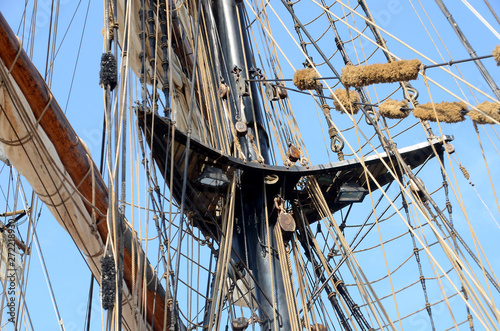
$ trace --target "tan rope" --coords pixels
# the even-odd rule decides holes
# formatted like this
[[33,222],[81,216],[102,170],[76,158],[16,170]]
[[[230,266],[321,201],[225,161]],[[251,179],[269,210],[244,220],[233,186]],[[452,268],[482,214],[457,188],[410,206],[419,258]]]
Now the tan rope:
[[[306,291],[307,287],[305,283],[305,269],[300,259],[301,253],[297,244],[296,238],[294,236],[291,241],[293,255],[294,259],[295,267],[299,289],[301,301],[303,311],[303,321],[305,328],[309,331],[311,331],[311,324],[309,318],[309,311],[307,301],[310,297],[306,297]],[[311,311],[313,314],[314,312],[312,309]]]
[[49,107],[53,99],[53,97],[52,93],[48,93],[50,94],[49,100],[41,114],[34,124],[33,129],[32,131],[28,131],[28,133],[24,136],[14,141],[8,141],[0,138],[0,142],[1,142],[7,145],[14,146],[18,146],[26,143],[33,138],[34,130],[37,130],[40,121],[45,113]]
[[[456,194],[452,184],[451,186],[459,203],[461,201],[460,205],[463,212],[465,216],[469,226],[469,230],[472,236],[478,258],[480,262],[480,267],[486,281],[486,276],[484,265],[482,264],[481,257],[478,252],[481,251],[489,267],[492,272],[496,281],[496,278],[485,254],[477,237],[476,236],[468,217],[463,202],[460,191],[457,183],[458,194],[460,195],[460,201]],[[429,86],[427,82],[426,76],[424,74],[424,81],[426,85],[432,103],[432,97]],[[477,285],[478,281],[473,272],[472,273],[471,278]],[[490,286],[487,280],[486,285],[490,293],[490,299],[491,297],[491,291]],[[438,157],[438,160],[445,174],[446,174],[444,167]],[[442,135],[441,127],[439,121],[437,122],[441,135]],[[484,300],[489,301],[488,297],[483,294]],[[478,290],[482,291],[482,286],[477,286]],[[449,159],[450,157],[449,152],[446,152]],[[457,273],[461,274],[461,270],[457,270]],[[497,310],[494,314],[500,314]],[[456,184],[456,178],[454,174]],[[453,166],[451,169],[453,170]]]
[[275,283],[274,278],[273,258],[272,255],[273,253],[272,248],[271,233],[268,215],[267,192],[265,185],[264,187],[264,199],[266,227],[267,251],[269,263],[270,278],[271,282],[272,294],[272,302],[271,304],[273,312],[273,319],[274,331],[278,331],[278,323],[276,309],[277,304],[276,303]]
[[219,291],[226,282],[226,279],[229,263],[231,256],[231,252],[233,236],[234,218],[234,212],[236,185],[236,178],[233,178],[232,184],[228,189],[228,195],[229,197],[228,206],[225,210],[223,225],[224,232],[222,234],[221,244],[219,250],[220,251],[217,266],[216,276],[212,299],[212,304],[210,314],[210,316],[215,316],[215,323],[212,317],[209,323],[209,330],[211,330],[213,326],[217,331],[219,328],[221,313],[223,308],[222,303],[222,291]]
[[496,192],[494,183],[493,182],[490,170],[488,164],[485,152],[484,151],[478,128],[476,123],[474,121],[473,124],[477,137],[486,169],[491,186],[492,192],[495,199],[496,204],[499,211],[500,213],[500,206]]
[[296,300],[294,293],[293,285],[290,278],[292,274],[292,270],[288,263],[289,263],[289,257],[285,247],[285,244],[283,240],[283,236],[279,222],[274,227],[274,235],[276,240],[277,246],[278,255],[280,264],[284,287],[289,316],[290,321],[291,325],[292,331],[298,331],[302,329],[298,320],[299,314],[297,309]]
[[20,55],[23,50],[23,46],[21,41],[19,37],[16,34],[16,38],[18,41],[19,45],[18,52],[17,52],[12,64],[11,65],[8,71],[10,75]]

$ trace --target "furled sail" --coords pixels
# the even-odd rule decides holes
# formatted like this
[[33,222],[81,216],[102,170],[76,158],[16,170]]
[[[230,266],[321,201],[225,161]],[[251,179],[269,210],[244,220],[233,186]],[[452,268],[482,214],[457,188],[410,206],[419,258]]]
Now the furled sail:
[[[106,220],[108,192],[84,142],[76,136],[49,90],[9,28],[4,19],[0,14],[0,39],[5,47],[0,60],[0,72],[3,83],[0,88],[0,140],[5,155],[11,164],[23,175],[63,228],[67,231],[86,258],[89,267],[96,279],[101,280],[101,258],[105,252],[105,245],[109,232]],[[165,294],[144,254],[140,245],[134,245],[136,238],[132,230],[127,226],[124,233],[125,251],[123,295],[127,303],[123,307],[123,327],[127,330],[153,329],[153,318],[164,321]],[[146,292],[156,293],[145,303],[145,318],[140,318],[136,311],[139,306],[137,295],[133,295],[131,289],[135,288],[139,290],[144,287]],[[140,266],[144,272],[144,278],[138,271]],[[18,81],[22,82],[24,90],[18,85]],[[30,94],[26,97],[28,89]],[[156,304],[152,303],[156,298]]]

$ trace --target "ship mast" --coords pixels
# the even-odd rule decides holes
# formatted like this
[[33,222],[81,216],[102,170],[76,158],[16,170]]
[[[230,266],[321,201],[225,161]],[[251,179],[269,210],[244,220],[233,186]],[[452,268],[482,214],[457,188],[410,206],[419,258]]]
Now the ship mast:
[[[243,231],[235,230],[233,242],[234,260],[248,266],[259,285],[256,289],[256,294],[261,322],[261,329],[266,330],[291,330],[283,281],[279,261],[271,248],[275,246],[274,231],[274,221],[268,218],[273,197],[266,194],[266,186],[263,175],[248,175],[242,174],[239,178],[239,193],[235,213],[235,220],[241,224]],[[231,112],[235,123],[247,123],[247,132],[238,138],[244,155],[248,162],[257,162],[264,163],[269,161],[268,152],[269,146],[267,135],[264,129],[263,117],[258,96],[258,87],[256,82],[246,82],[253,75],[258,76],[258,71],[253,66],[253,59],[247,36],[243,13],[243,5],[242,1],[222,0],[215,3],[214,14],[222,48],[223,66],[222,76],[231,88]],[[240,257],[244,261],[237,261]],[[276,321],[273,316],[278,316]],[[268,243],[268,238],[272,238]]]

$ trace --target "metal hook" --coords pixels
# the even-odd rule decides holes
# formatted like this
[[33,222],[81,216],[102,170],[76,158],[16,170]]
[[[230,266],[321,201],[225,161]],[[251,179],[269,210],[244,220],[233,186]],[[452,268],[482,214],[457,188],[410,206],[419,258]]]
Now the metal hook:
[[331,137],[331,148],[333,152],[337,153],[343,150],[344,146],[344,141],[341,139],[336,135],[332,136]]
[[406,100],[412,103],[417,100],[418,96],[419,98],[419,94],[418,90],[410,86],[411,87],[407,87],[405,91],[405,96]]
[[365,120],[368,125],[373,125],[373,123],[377,121],[377,118],[375,116],[375,112],[374,114],[373,108],[370,107],[367,111],[366,109],[365,118]]

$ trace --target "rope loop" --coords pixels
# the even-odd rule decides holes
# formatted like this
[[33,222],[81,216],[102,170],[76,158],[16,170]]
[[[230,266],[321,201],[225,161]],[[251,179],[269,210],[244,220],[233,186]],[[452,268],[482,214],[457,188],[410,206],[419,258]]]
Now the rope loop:
[[405,94],[405,98],[409,103],[414,105],[415,106],[416,106],[415,102],[416,103],[419,96],[419,94],[418,90],[412,87],[407,87],[404,92]]
[[53,97],[52,93],[50,93],[50,97],[48,102],[45,107],[40,116],[36,121],[32,131],[26,132],[28,133],[24,136],[16,140],[8,140],[0,139],[0,142],[7,145],[12,146],[18,146],[23,145],[32,139],[34,135],[34,131],[38,128],[40,121],[49,107],[53,99]]
[[331,150],[336,153],[340,153],[343,149],[345,144],[343,140],[338,136],[338,132],[334,126],[331,126],[328,130],[331,140]]
[[10,74],[14,67],[23,49],[22,43],[19,37],[17,35],[16,37],[19,43],[19,48],[17,53],[12,64],[11,65],[8,72]]

